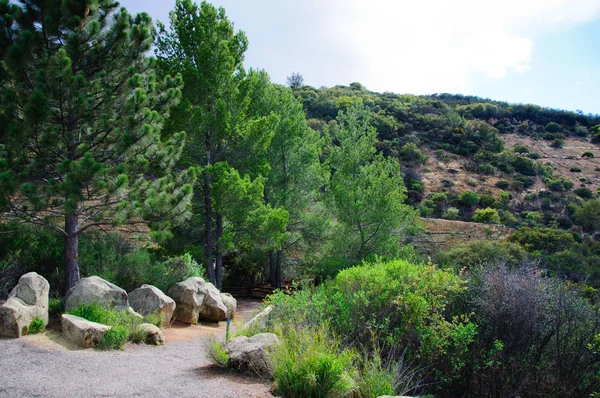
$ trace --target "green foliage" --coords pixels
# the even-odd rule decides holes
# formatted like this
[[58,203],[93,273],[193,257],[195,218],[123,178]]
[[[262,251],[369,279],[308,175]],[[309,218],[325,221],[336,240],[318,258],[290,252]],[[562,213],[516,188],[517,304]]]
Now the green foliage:
[[514,267],[522,263],[530,257],[526,250],[516,243],[503,241],[475,241],[454,246],[447,251],[438,253],[436,256],[437,261],[442,265],[452,267],[458,271],[462,269],[469,269],[479,266],[485,266],[499,262],[502,262],[510,267]]
[[569,171],[571,172],[578,173],[582,172],[582,169],[578,167],[571,167]]
[[513,146],[513,150],[515,153],[526,154],[530,152],[530,150],[528,146],[523,144],[516,144]]
[[61,315],[64,311],[64,302],[62,299],[58,298],[53,298],[49,300],[49,312],[50,314]]
[[283,344],[276,348],[271,357],[274,369],[273,378],[276,384],[277,393],[283,397],[297,398],[304,397],[312,398],[325,397],[341,397],[351,395],[357,388],[352,372],[355,355],[353,351],[340,349],[339,341],[326,335],[326,330],[316,329],[288,330]]
[[99,342],[98,348],[103,349],[123,349],[125,345],[129,340],[137,343],[142,342],[143,336],[138,327],[141,323],[148,321],[152,322],[156,322],[156,317],[141,319],[126,310],[120,311],[94,303],[90,305],[82,305],[69,311],[68,313],[74,315],[81,317],[89,321],[111,326],[111,329],[104,334],[103,340]]
[[583,187],[579,187],[574,190],[574,193],[578,196],[584,199],[590,199],[592,198],[594,194],[589,188]]
[[516,171],[524,175],[533,176],[537,175],[537,167],[535,162],[525,157],[519,156],[515,156],[512,162],[512,165]]
[[[464,287],[459,278],[449,272],[439,270],[434,265],[416,264],[401,260],[384,263],[380,262],[368,263],[341,271],[333,281],[312,289],[303,289],[290,296],[279,293],[270,297],[269,303],[274,305],[274,323],[292,331],[327,324],[333,335],[338,337],[345,345],[358,348],[373,347],[387,357],[397,360],[402,352],[419,363],[436,364],[440,373],[451,379],[460,368],[463,355],[468,354],[465,350],[475,333],[475,327],[464,317],[446,317],[445,307],[464,294]],[[453,363],[446,362],[446,354],[456,357]]]
[[167,236],[172,225],[186,218],[196,170],[175,171],[174,167],[184,146],[185,133],[163,133],[162,128],[169,111],[181,98],[181,79],[167,76],[159,80],[154,73],[154,60],[144,55],[153,45],[151,18],[145,13],[133,17],[115,3],[103,1],[87,6],[68,7],[56,2],[26,3],[8,8],[0,16],[7,40],[3,40],[1,50],[3,67],[0,117],[3,121],[2,140],[5,147],[0,159],[0,203],[10,206],[14,216],[24,221],[50,228],[62,234],[69,252],[64,252],[68,288],[79,279],[77,237],[87,230],[101,227],[105,229],[127,223],[143,223],[149,226],[156,240]]
[[404,161],[411,163],[418,164],[422,164],[426,161],[427,157],[423,153],[416,145],[416,144],[411,142],[404,145],[401,149],[399,153],[399,158]]
[[492,224],[500,224],[500,217],[497,210],[488,207],[484,209],[477,209],[473,218],[473,222]]
[[230,358],[226,351],[222,347],[222,342],[218,341],[215,334],[214,334],[204,342],[204,350],[210,362],[220,367],[225,368],[230,367]]
[[595,157],[593,152],[588,151],[584,152],[581,156],[583,158],[593,158]]
[[509,182],[505,180],[499,180],[495,185],[496,187],[500,189],[505,190],[509,188]]
[[550,253],[554,253],[571,247],[575,242],[572,234],[568,232],[546,228],[534,228],[524,227],[516,231],[509,236],[508,240],[519,244],[524,247],[527,251],[544,251]]
[[29,326],[27,334],[36,334],[41,332],[45,329],[46,325],[46,324],[43,319],[39,317],[35,317],[35,319],[33,320]]
[[600,230],[600,199],[594,199],[586,202],[576,209],[573,215],[573,218],[576,224],[581,226],[586,232],[592,232]]
[[479,195],[475,192],[470,191],[466,191],[461,194],[458,198],[458,202],[465,206],[469,207],[473,207],[477,205],[478,204],[480,199]]
[[416,228],[416,212],[406,205],[402,204],[406,197],[400,173],[400,166],[396,160],[375,154],[376,131],[370,126],[368,110],[358,103],[340,113],[337,119],[339,127],[331,133],[335,145],[331,148],[328,163],[332,170],[330,193],[331,209],[338,222],[339,231],[336,246],[341,253],[350,258],[359,260],[375,254],[394,257],[398,250],[398,235],[408,233]]

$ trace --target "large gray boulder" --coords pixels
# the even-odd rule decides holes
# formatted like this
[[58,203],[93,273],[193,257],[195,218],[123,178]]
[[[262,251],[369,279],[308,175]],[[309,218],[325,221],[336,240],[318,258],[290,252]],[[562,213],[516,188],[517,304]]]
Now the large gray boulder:
[[178,283],[169,291],[169,295],[176,303],[176,307],[173,316],[173,320],[177,320],[189,324],[195,323],[200,319],[212,321],[222,321],[227,319],[227,308],[221,298],[219,291],[210,283],[206,283],[202,278],[196,277],[192,277]]
[[129,307],[128,298],[126,291],[119,287],[97,276],[91,276],[82,279],[73,286],[67,293],[65,297],[65,310],[69,311],[80,306],[81,304],[90,305],[94,303],[101,305],[112,307],[120,311],[125,310]]
[[139,288],[128,294],[130,306],[137,312],[143,315],[150,315],[155,313],[161,316],[162,321],[162,325],[168,325],[170,322],[176,307],[176,302],[161,291],[161,290],[151,285],[144,284]]
[[256,334],[250,338],[242,336],[231,339],[224,343],[222,347],[229,356],[231,366],[245,373],[258,375],[264,378],[270,378],[272,375],[272,365],[268,357],[268,353],[281,343],[277,336],[271,333]]
[[144,337],[143,341],[147,344],[156,345],[164,345],[165,341],[162,331],[156,326],[148,323],[144,323],[140,325],[139,324],[138,328],[142,334],[143,333]]
[[89,321],[83,318],[74,315],[62,314],[61,321],[63,335],[66,339],[79,346],[87,348],[95,347],[98,343],[102,341],[106,332],[111,329],[111,326],[101,324]]
[[17,285],[10,293],[6,302],[0,306],[0,336],[11,337],[17,338],[27,333],[31,324],[35,318],[41,318],[47,325],[48,319],[49,283],[45,278],[33,272],[22,275]]
[[266,329],[269,320],[272,312],[274,308],[271,304],[255,316],[243,326],[243,329],[255,329],[262,330]]

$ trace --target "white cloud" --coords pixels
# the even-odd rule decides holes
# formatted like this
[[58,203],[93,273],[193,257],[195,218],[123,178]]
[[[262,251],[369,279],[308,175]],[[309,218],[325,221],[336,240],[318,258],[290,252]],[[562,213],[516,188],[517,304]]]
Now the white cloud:
[[474,0],[425,0],[418,1],[396,0],[330,0],[326,2],[310,2],[315,13],[319,14],[325,40],[350,58],[357,60],[353,66],[356,79],[372,90],[418,93],[449,92],[468,92],[470,77],[477,72],[499,79],[511,70],[524,74],[529,68],[536,37],[558,29],[565,29],[594,19],[600,11],[600,0],[506,0],[502,1]]

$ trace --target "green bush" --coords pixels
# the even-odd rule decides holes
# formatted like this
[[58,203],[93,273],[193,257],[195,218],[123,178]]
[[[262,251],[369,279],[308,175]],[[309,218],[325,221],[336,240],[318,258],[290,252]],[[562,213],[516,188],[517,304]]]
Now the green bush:
[[578,167],[572,167],[571,169],[570,167],[570,172],[578,173],[582,172],[582,169]]
[[544,251],[550,253],[552,253],[567,249],[572,246],[575,242],[572,234],[566,231],[547,228],[534,228],[524,227],[516,231],[509,236],[508,240],[519,244],[527,250],[531,252],[536,251]]
[[325,330],[308,328],[310,329],[296,330],[290,329],[286,331],[284,342],[276,348],[270,357],[273,363],[273,378],[276,384],[276,392],[283,397],[298,398],[342,397],[349,396],[358,389],[353,377],[355,354],[352,350],[342,350],[338,341],[326,335]]
[[62,299],[58,298],[53,298],[49,300],[49,313],[59,315],[63,313],[64,311],[64,302]]
[[484,209],[478,209],[473,217],[473,221],[479,223],[496,224],[500,224],[500,218],[497,210],[488,207]]
[[585,152],[580,156],[583,157],[589,158],[593,158],[595,157],[593,152],[585,151],[587,152]]
[[472,192],[466,191],[468,192],[464,192],[459,196],[458,201],[465,206],[472,207],[478,204],[480,199],[478,194],[476,192]]
[[214,334],[204,342],[204,350],[209,360],[214,364],[220,367],[226,368],[230,366],[230,358],[226,351],[222,347],[222,343],[217,340]]
[[462,269],[470,269],[478,266],[495,264],[500,261],[511,267],[515,267],[529,258],[529,253],[518,244],[504,241],[473,241],[468,243],[456,245],[447,251],[436,254],[436,260],[442,265],[453,268],[458,271]]
[[510,184],[509,183],[508,181],[504,180],[500,180],[494,185],[498,188],[504,190],[508,189]]
[[584,187],[580,187],[576,189],[575,188],[574,192],[576,195],[584,199],[591,199],[593,196],[593,192],[588,188]]
[[39,317],[35,317],[35,318],[31,323],[29,326],[27,334],[35,334],[39,333],[45,329],[46,325],[46,324],[43,319]]
[[123,349],[128,340],[139,344],[144,338],[143,334],[138,327],[141,323],[147,322],[160,326],[160,317],[147,317],[141,319],[126,310],[120,311],[93,303],[94,304],[88,305],[83,304],[67,313],[81,317],[89,321],[111,326],[110,330],[104,334],[103,340],[99,342],[98,348],[105,349]]

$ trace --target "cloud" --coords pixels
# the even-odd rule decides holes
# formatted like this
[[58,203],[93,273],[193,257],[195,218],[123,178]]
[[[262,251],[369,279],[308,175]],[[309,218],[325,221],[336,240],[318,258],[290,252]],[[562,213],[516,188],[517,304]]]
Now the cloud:
[[478,73],[499,79],[511,71],[523,73],[529,70],[536,38],[555,30],[567,29],[595,19],[600,11],[600,0],[507,0],[503,1],[459,0],[454,1],[438,0],[407,1],[403,0],[331,0],[326,2],[310,3],[314,12],[319,14],[325,42],[354,61],[353,68],[359,81],[372,90],[416,93],[451,92],[468,92],[470,77]]

